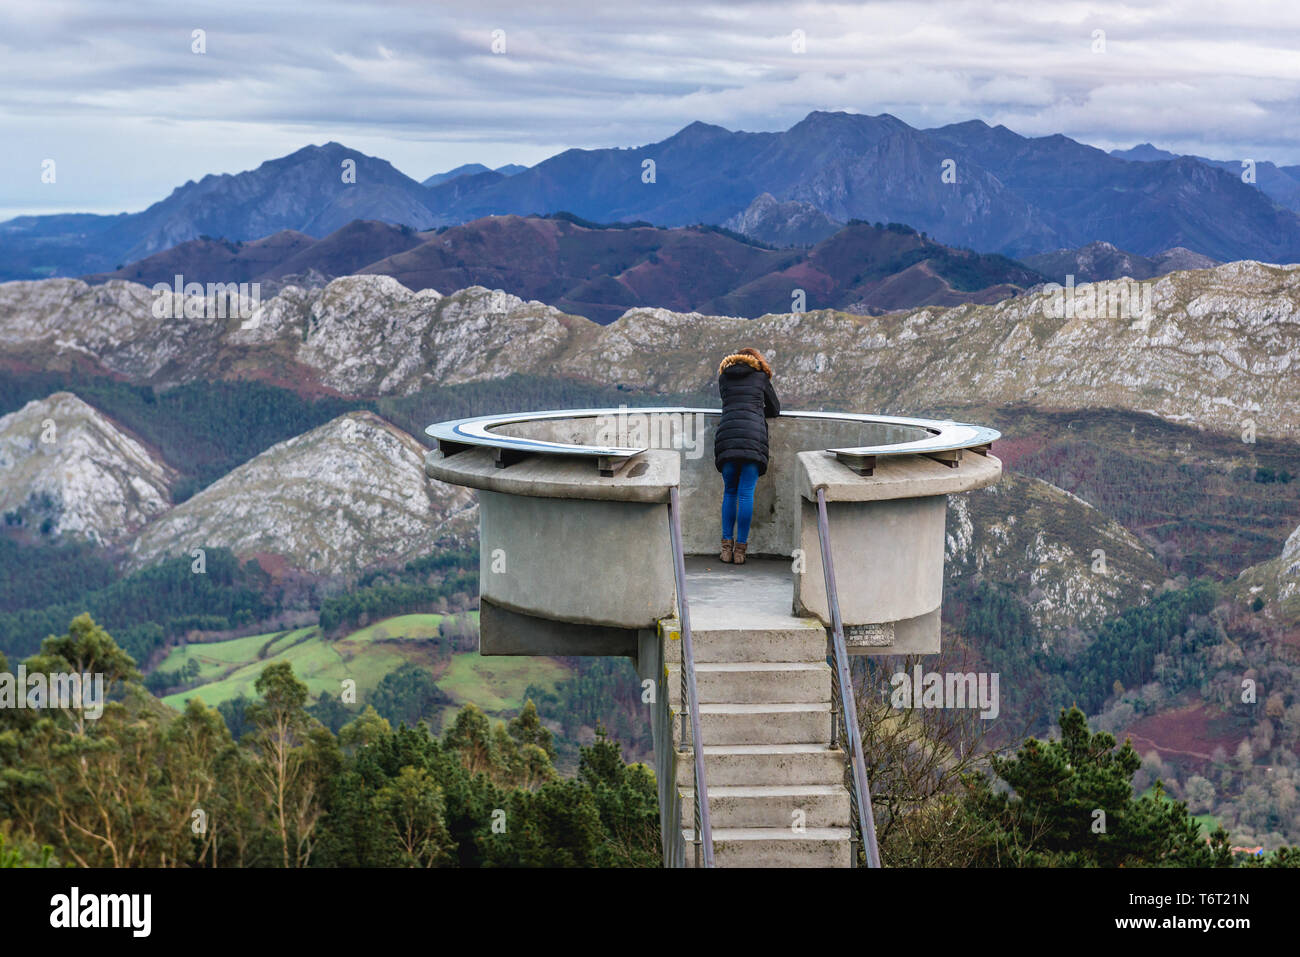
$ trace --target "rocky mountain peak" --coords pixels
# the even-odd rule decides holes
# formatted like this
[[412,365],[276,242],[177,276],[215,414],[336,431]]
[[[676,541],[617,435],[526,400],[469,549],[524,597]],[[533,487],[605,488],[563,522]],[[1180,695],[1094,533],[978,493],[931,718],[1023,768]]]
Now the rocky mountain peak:
[[192,548],[227,547],[243,558],[268,554],[281,555],[291,566],[319,575],[351,575],[374,565],[399,564],[428,551],[443,524],[466,511],[474,502],[468,490],[431,481],[423,475],[423,447],[416,439],[368,411],[349,413],[272,447],[238,467],[149,525],[130,546],[129,565],[139,568],[170,556],[188,554]]
[[754,198],[747,208],[724,222],[724,227],[775,246],[810,246],[834,234],[843,224],[828,216],[813,204],[794,200],[781,202],[769,193],[764,192]]
[[22,525],[48,536],[77,536],[102,544],[118,543],[170,507],[170,487],[178,476],[170,467],[101,413],[70,392],[57,392],[0,418],[0,509],[8,526]]

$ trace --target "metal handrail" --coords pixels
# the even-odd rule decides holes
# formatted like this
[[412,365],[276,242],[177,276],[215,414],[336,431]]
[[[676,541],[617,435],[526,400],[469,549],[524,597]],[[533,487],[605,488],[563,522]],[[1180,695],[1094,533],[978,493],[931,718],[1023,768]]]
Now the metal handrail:
[[[849,783],[851,795],[851,844],[863,844],[868,867],[880,868],[880,862],[870,793],[858,725],[856,703],[852,686],[832,558],[824,487],[816,490],[818,514],[818,529],[827,597],[832,622],[831,645],[833,685],[832,746],[834,746],[842,724],[846,747],[850,757]],[[856,866],[858,858],[856,847],[852,851],[852,862]]]
[[[624,407],[617,408],[557,410],[540,412],[484,415],[435,423],[425,428],[425,434],[436,440],[447,455],[467,448],[484,447],[520,453],[580,457],[629,458],[648,450],[638,446],[601,446],[507,435],[495,430],[508,426],[548,420],[579,419],[625,415],[721,415],[718,409],[690,407]],[[1001,437],[998,431],[981,426],[945,420],[839,412],[784,410],[777,416],[779,420],[815,420],[910,428],[919,434],[909,440],[858,447],[827,449],[835,454],[858,457],[915,455],[982,447]]]
[[[689,709],[691,736],[694,755],[694,799],[695,807],[694,840],[696,867],[714,868],[714,852],[710,813],[704,767],[703,745],[700,732],[699,710],[692,636],[686,587],[684,552],[682,542],[678,488],[674,485],[670,490],[669,507],[670,525],[682,642],[682,656],[681,665],[682,687],[681,703]],[[686,727],[683,714],[681,741],[684,747]]]

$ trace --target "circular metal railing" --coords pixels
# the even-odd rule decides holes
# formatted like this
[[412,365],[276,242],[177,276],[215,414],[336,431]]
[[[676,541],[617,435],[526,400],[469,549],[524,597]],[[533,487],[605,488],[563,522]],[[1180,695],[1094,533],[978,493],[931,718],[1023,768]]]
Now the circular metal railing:
[[[602,459],[625,459],[648,451],[648,447],[606,445],[560,442],[503,434],[495,430],[515,425],[551,420],[584,419],[632,415],[721,415],[720,410],[682,407],[621,407],[617,408],[568,410],[489,415],[446,421],[429,426],[425,431],[448,454],[471,447],[487,447],[519,455],[533,454],[595,457]],[[821,411],[782,411],[780,419],[816,419],[920,430],[924,435],[908,441],[825,449],[848,463],[862,463],[881,457],[907,455],[939,456],[969,450],[984,451],[1001,435],[998,431],[981,426],[945,420]]]

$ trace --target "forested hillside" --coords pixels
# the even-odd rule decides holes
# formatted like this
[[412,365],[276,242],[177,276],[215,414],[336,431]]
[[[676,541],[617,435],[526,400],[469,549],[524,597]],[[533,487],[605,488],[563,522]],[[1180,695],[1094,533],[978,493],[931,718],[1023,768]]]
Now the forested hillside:
[[469,704],[438,739],[421,723],[394,727],[371,707],[334,734],[307,713],[308,689],[285,663],[264,668],[237,743],[220,715],[195,699],[179,714],[160,705],[140,684],[134,662],[87,616],[81,616],[61,638],[50,638],[31,667],[77,663],[105,675],[113,698],[100,721],[84,722],[58,710],[49,718],[14,709],[0,710],[0,846],[26,860],[90,867],[162,866],[269,867],[342,866],[464,867],[657,866],[659,859],[657,795],[653,775],[642,765],[625,765],[615,743],[602,738],[582,750],[576,776],[563,779],[555,769],[552,737],[529,704],[509,723],[493,722]]
[[[24,663],[31,669],[79,667],[105,675],[109,701],[100,720],[84,721],[76,711],[0,709],[0,866],[167,867],[656,867],[661,860],[655,775],[643,764],[625,764],[617,745],[602,735],[580,750],[572,778],[556,772],[554,738],[529,700],[510,721],[493,721],[469,704],[436,736],[421,722],[393,724],[372,706],[333,730],[310,711],[308,689],[287,662],[266,664],[232,729],[229,717],[193,699],[179,713],[163,706],[140,683],[135,663],[104,630],[83,614]],[[964,789],[921,794],[905,782],[918,757],[945,740],[934,724],[911,724],[910,758],[887,765],[896,787],[882,794],[882,850],[890,866],[1230,866],[1241,863],[1295,866],[1300,859],[1289,847],[1260,858],[1235,855],[1222,828],[1206,837],[1183,803],[1135,792],[1132,781],[1142,762],[1133,748],[1089,727],[1081,711],[1073,708],[1058,715],[1061,739],[1049,742],[1029,740],[1013,755],[994,759],[985,772],[964,776]],[[866,705],[868,753],[885,760],[916,712],[894,713],[871,702]],[[1116,824],[1099,840],[1087,825],[1094,807],[1108,807]],[[933,780],[941,786],[966,765],[949,766]]]

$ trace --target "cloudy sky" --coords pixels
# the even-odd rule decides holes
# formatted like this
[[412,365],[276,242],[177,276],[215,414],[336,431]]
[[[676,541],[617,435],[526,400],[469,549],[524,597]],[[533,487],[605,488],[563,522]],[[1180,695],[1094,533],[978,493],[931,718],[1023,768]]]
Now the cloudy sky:
[[[814,109],[893,114],[920,128],[978,117],[1030,136],[1059,133],[1108,149],[1149,141],[1164,148],[1222,158],[1300,162],[1300,5],[1293,2],[1009,3],[929,0],[855,4],[733,2],[709,6],[673,0],[650,3],[529,3],[332,0],[295,4],[240,0],[188,4],[161,0],[0,0],[0,219],[22,212],[137,210],[209,172],[237,172],[310,143],[334,140],[389,160],[417,180],[465,162],[532,164],[567,147],[638,146],[661,139],[695,119],[746,130],[784,130]],[[41,183],[42,162],[55,159],[56,182]],[[195,30],[203,30],[206,52],[194,53]]]

